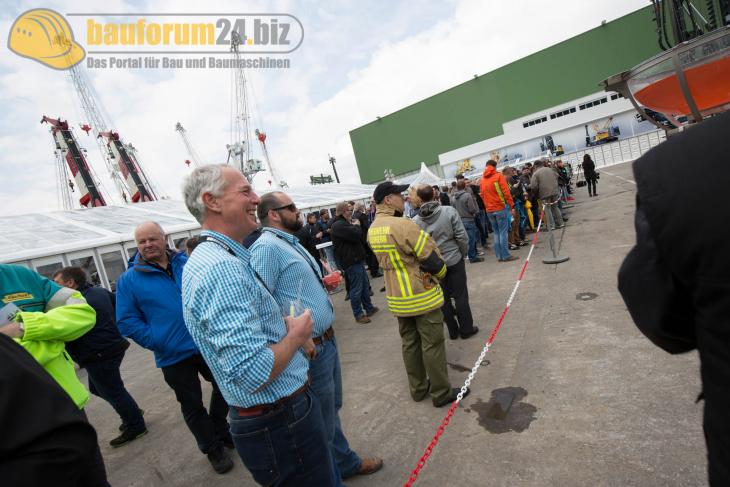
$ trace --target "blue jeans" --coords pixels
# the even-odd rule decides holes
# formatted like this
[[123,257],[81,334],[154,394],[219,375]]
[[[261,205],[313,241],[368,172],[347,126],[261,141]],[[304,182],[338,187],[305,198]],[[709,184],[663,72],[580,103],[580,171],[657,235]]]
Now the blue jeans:
[[477,251],[476,247],[477,239],[477,227],[473,219],[462,219],[462,223],[463,223],[468,236],[469,241],[468,246],[468,251],[467,255],[470,262],[473,262],[477,257],[476,253]]
[[345,270],[345,273],[349,284],[350,300],[351,308],[356,319],[365,313],[369,313],[374,309],[370,297],[369,292],[370,284],[362,261],[352,265]]
[[486,214],[485,210],[480,209],[475,218],[475,222],[478,233],[479,239],[482,247],[486,247],[488,234],[486,222]]
[[506,208],[499,211],[486,213],[494,231],[494,248],[496,256],[499,260],[504,260],[510,257],[510,254],[508,250],[508,242],[509,220],[510,214],[509,209]]
[[362,462],[359,456],[351,450],[342,429],[338,412],[342,406],[342,382],[340,365],[336,341],[334,337],[332,339],[316,346],[317,355],[310,363],[311,390],[320,402],[325,429],[325,433],[336,465],[338,478],[347,478],[356,474]]
[[121,352],[119,356],[95,362],[85,364],[84,368],[87,370],[90,392],[108,402],[120,417],[123,424],[132,432],[138,432],[144,430],[146,426],[138,405],[126,389],[120,374],[120,366],[125,354]]
[[259,416],[239,416],[235,408],[230,408],[229,416],[230,430],[238,454],[256,482],[263,485],[308,487],[333,486],[341,486],[341,481],[333,475],[333,468],[322,468],[332,464],[331,452],[328,447],[319,402],[315,394],[308,390],[289,399],[269,412]]

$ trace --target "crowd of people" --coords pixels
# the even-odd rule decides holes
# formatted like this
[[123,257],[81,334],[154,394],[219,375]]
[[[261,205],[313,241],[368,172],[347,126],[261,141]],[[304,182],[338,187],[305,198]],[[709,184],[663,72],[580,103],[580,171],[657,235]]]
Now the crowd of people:
[[[116,295],[90,284],[83,268],[60,268],[50,281],[24,267],[0,264],[1,291],[15,309],[0,326],[0,335],[13,338],[42,365],[27,371],[48,390],[54,384],[40,379],[45,372],[55,379],[56,391],[47,394],[59,401],[61,388],[79,413],[51,415],[41,423],[50,431],[75,425],[80,439],[89,432],[83,409],[90,395],[75,375],[74,362],[88,371],[89,391],[107,401],[120,417],[119,435],[108,442],[117,448],[148,434],[143,410],[127,390],[119,371],[130,340],[153,352],[155,364],[178,403],[185,424],[216,473],[225,474],[234,466],[227,450],[234,448],[257,482],[263,485],[339,485],[350,476],[372,474],[384,466],[381,458],[359,454],[351,449],[338,415],[343,403],[341,371],[335,334],[332,275],[342,275],[355,322],[366,325],[379,310],[373,303],[370,279],[383,277],[386,307],[397,319],[410,395],[415,402],[429,397],[436,408],[454,402],[459,391],[448,379],[443,327],[445,323],[450,339],[467,339],[479,333],[470,309],[465,262],[483,263],[490,232],[498,262],[511,262],[537,220],[530,208],[551,207],[557,229],[567,220],[558,203],[569,196],[570,176],[559,161],[552,167],[542,160],[522,168],[497,170],[495,161],[488,161],[480,181],[458,176],[451,187],[398,185],[387,180],[376,187],[370,207],[350,201],[339,202],[332,217],[327,209],[302,216],[294,201],[284,192],[270,192],[259,198],[242,174],[230,166],[212,165],[196,169],[185,181],[185,203],[204,231],[186,241],[182,250],[168,248],[164,230],[157,222],[140,222],[134,233],[137,251],[116,283]],[[33,468],[30,478],[46,478],[38,452],[59,446],[57,438],[47,435],[48,443],[14,451],[9,462],[18,478]],[[78,469],[77,485],[106,485],[105,469],[97,443],[82,455],[70,445],[67,453],[86,466]],[[201,378],[212,385],[209,406],[203,404]]]

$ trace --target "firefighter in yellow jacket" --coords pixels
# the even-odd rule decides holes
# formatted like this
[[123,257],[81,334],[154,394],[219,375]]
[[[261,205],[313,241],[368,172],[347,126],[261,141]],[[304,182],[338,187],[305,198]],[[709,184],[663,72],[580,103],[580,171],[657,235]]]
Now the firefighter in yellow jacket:
[[402,352],[412,398],[416,401],[421,401],[430,393],[434,406],[441,407],[454,401],[459,390],[451,387],[447,372],[441,307],[445,299],[438,281],[446,275],[446,266],[434,241],[412,221],[403,218],[404,200],[402,193],[409,185],[397,185],[387,181],[377,186],[373,195],[376,203],[376,217],[368,232],[368,242],[377,257],[384,274],[388,308],[397,317],[402,341]]

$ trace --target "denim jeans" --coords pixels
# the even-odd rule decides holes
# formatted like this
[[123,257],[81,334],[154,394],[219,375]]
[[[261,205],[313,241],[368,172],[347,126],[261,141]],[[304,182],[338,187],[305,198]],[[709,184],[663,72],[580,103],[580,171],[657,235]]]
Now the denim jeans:
[[350,301],[351,307],[355,318],[359,317],[365,313],[369,313],[374,309],[370,298],[369,291],[370,287],[368,278],[362,261],[352,265],[345,270],[345,273],[349,283]]
[[333,456],[338,478],[347,478],[356,474],[362,462],[359,456],[351,450],[342,429],[338,411],[342,408],[342,382],[340,365],[336,341],[332,339],[316,346],[317,355],[310,363],[311,390],[317,397],[321,406],[322,416],[325,428],[325,433]]
[[138,432],[145,429],[145,422],[142,416],[138,405],[126,389],[122,380],[120,372],[120,366],[124,356],[123,351],[119,356],[95,362],[88,363],[83,367],[87,370],[89,385],[89,391],[108,402],[120,417],[123,424],[132,432]]
[[508,249],[508,243],[509,217],[510,215],[508,207],[499,211],[486,213],[494,231],[494,243],[493,243],[496,256],[499,260],[504,260],[510,257]]
[[485,210],[480,209],[475,218],[475,222],[478,233],[480,244],[481,242],[482,247],[486,247],[487,242],[488,232],[486,222],[486,214]]
[[333,464],[331,451],[328,447],[319,402],[315,394],[308,390],[289,399],[268,413],[258,416],[238,416],[236,408],[230,408],[229,417],[230,429],[237,452],[246,467],[260,485],[308,487],[321,487],[340,486],[342,481],[334,476],[333,468],[323,468]]
[[476,247],[477,239],[477,228],[475,223],[473,219],[461,219],[467,233],[469,242],[468,243],[468,251],[467,255],[470,262],[473,262],[477,257],[476,253],[477,251]]
[[[228,407],[213,377],[211,372],[201,355],[196,354],[172,365],[162,368],[164,379],[173,390],[180,405],[184,420],[197,442],[199,448],[205,455],[213,448],[219,445],[230,436],[226,415]],[[209,410],[205,409],[202,399],[202,390],[199,375],[212,384],[212,389]]]

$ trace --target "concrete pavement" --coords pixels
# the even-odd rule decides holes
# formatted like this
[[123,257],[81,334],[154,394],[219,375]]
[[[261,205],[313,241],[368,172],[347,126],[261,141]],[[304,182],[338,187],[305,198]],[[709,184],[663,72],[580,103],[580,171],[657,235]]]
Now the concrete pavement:
[[[547,251],[543,234],[515,300],[495,342],[472,385],[472,392],[459,408],[415,485],[514,486],[706,486],[706,455],[701,426],[702,405],[693,403],[700,389],[697,353],[671,356],[652,345],[634,326],[616,289],[617,269],[634,240],[633,219],[635,191],[629,163],[601,170],[597,198],[588,198],[586,188],[577,188],[561,250],[571,261],[557,265],[545,265],[540,260]],[[415,404],[409,397],[395,318],[387,313],[381,278],[373,281],[374,301],[382,310],[367,326],[356,323],[342,293],[333,296],[338,317],[335,326],[341,356],[345,398],[341,415],[346,435],[355,451],[384,457],[385,469],[371,476],[347,480],[347,486],[402,486],[448,408],[435,409],[428,400]],[[107,403],[93,396],[85,410],[97,430],[112,486],[194,486],[255,485],[235,453],[236,467],[226,475],[215,475],[184,423],[176,401],[149,353],[133,345],[127,353],[122,369],[126,385],[146,413],[149,435],[116,450],[109,447],[107,442],[117,434],[118,417]],[[472,311],[481,333],[468,340],[446,340],[449,374],[455,387],[462,384],[505,304],[529,247],[514,252],[521,260],[500,264],[489,250],[483,263],[467,264]],[[517,396],[504,420],[491,419],[487,413],[494,392],[506,389]]]

